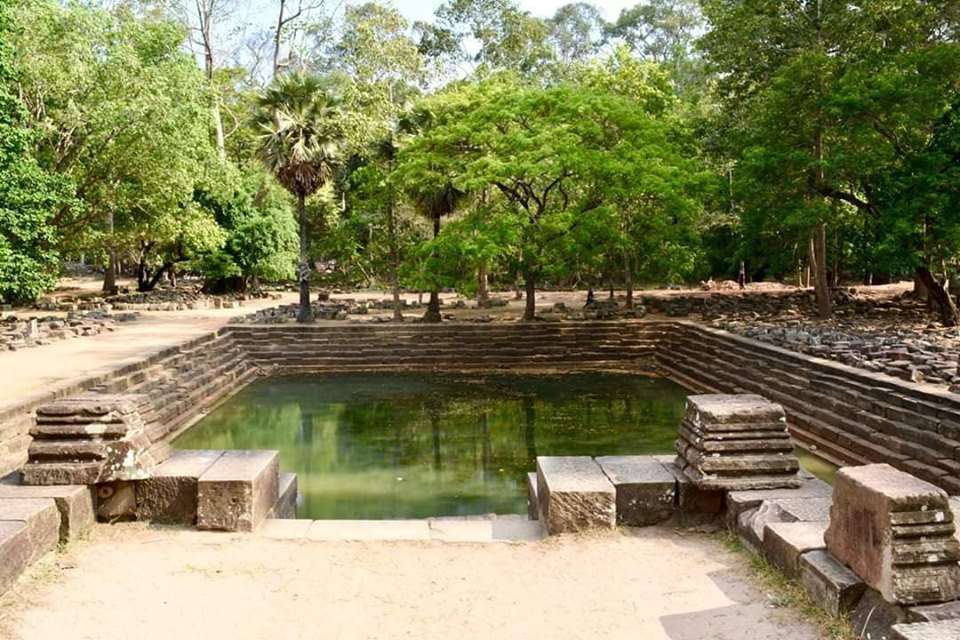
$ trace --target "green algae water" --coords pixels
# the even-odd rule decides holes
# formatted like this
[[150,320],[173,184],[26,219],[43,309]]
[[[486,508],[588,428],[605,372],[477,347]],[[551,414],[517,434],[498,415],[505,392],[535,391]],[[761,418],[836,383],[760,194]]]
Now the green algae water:
[[626,374],[589,372],[557,375],[361,374],[268,377],[246,387],[181,436],[175,444],[178,449],[279,449],[282,470],[297,473],[301,498],[297,517],[315,519],[374,519],[526,513],[526,473],[534,470],[537,455],[598,455],[671,453],[687,391],[668,380]]

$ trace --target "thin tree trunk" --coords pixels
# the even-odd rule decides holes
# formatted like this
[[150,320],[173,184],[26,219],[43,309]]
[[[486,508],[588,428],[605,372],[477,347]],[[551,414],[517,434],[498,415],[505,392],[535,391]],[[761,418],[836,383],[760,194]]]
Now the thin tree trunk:
[[486,260],[482,260],[478,268],[478,281],[477,300],[480,306],[484,306],[489,300],[489,283],[487,265]]
[[947,291],[933,276],[928,267],[924,266],[919,266],[916,270],[916,280],[922,283],[929,293],[929,298],[936,307],[940,313],[942,322],[944,326],[952,327],[957,325],[960,320],[960,314],[952,297]]
[[535,304],[536,292],[536,279],[533,270],[527,268],[524,272],[525,288],[525,310],[523,320],[528,322],[535,320],[536,308]]
[[[440,306],[439,292],[435,285],[430,292],[430,296],[426,312],[424,316],[424,322],[437,323],[442,321]],[[433,239],[436,240],[440,233],[440,216],[435,216],[433,222]]]
[[104,280],[102,289],[103,293],[114,294],[117,292],[116,280],[117,262],[116,251],[113,243],[114,221],[114,216],[111,210],[107,215],[108,230],[110,235],[109,255],[107,268],[105,269]]
[[832,315],[832,304],[830,287],[827,277],[826,232],[826,223],[821,221],[817,223],[811,238],[810,250],[815,293],[819,318],[826,319]]
[[311,272],[309,251],[306,208],[305,203],[305,194],[301,193],[298,196],[298,214],[300,239],[299,256],[299,295],[300,301],[297,319],[298,323],[308,324],[313,322],[313,317],[310,298],[310,290],[309,281]]
[[626,293],[626,309],[634,309],[633,273],[632,272],[632,261],[629,252],[625,250],[624,253],[624,270]]
[[395,215],[394,203],[391,197],[387,204],[387,218],[390,247],[391,271],[391,277],[393,304],[393,320],[398,322],[403,320],[402,306],[400,295],[400,283],[399,274],[400,260]]

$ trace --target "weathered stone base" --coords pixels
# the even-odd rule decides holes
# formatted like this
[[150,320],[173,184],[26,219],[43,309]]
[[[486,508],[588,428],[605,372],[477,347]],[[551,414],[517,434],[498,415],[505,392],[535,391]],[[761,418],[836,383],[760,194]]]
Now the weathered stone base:
[[60,516],[59,540],[64,543],[76,540],[83,536],[95,524],[94,500],[91,488],[86,486],[67,485],[63,486],[36,486],[0,484],[0,501],[12,499],[53,499]]
[[279,496],[278,451],[226,451],[198,480],[198,495],[197,526],[201,529],[206,529],[249,532],[255,530],[268,515]]
[[852,610],[860,599],[867,587],[862,580],[846,567],[839,563],[825,549],[818,549],[803,554],[800,559],[800,579],[807,593],[818,606],[834,617],[838,617]]
[[193,451],[179,451],[162,464],[157,467],[151,477],[136,483],[136,519],[166,524],[176,524],[191,525],[196,523],[198,506],[198,480],[225,452],[217,450],[197,450]]
[[616,491],[598,464],[590,457],[537,457],[538,496],[540,511],[549,534],[581,531],[591,529],[612,529],[616,524]]
[[673,474],[652,456],[613,456],[596,458],[597,463],[615,487],[616,495],[616,520],[618,524],[633,526],[648,526],[669,520],[674,514],[676,495],[676,480]]

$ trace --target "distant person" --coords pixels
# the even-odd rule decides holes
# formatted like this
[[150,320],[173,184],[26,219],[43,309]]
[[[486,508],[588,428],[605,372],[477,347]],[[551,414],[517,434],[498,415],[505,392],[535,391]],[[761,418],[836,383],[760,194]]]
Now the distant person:
[[745,263],[741,260],[740,268],[738,276],[738,281],[739,289],[742,290],[745,288],[746,280],[746,276]]

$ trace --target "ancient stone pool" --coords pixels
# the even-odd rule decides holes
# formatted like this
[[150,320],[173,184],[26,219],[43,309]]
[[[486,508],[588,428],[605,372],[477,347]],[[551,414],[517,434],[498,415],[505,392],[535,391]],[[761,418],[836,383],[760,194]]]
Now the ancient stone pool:
[[618,373],[582,373],[544,375],[366,374],[353,374],[268,377],[251,384],[196,424],[174,443],[178,449],[279,449],[282,470],[297,473],[301,498],[297,516],[314,519],[373,519],[527,513],[525,474],[534,469],[537,455],[597,455],[671,453],[687,391],[665,379]]

